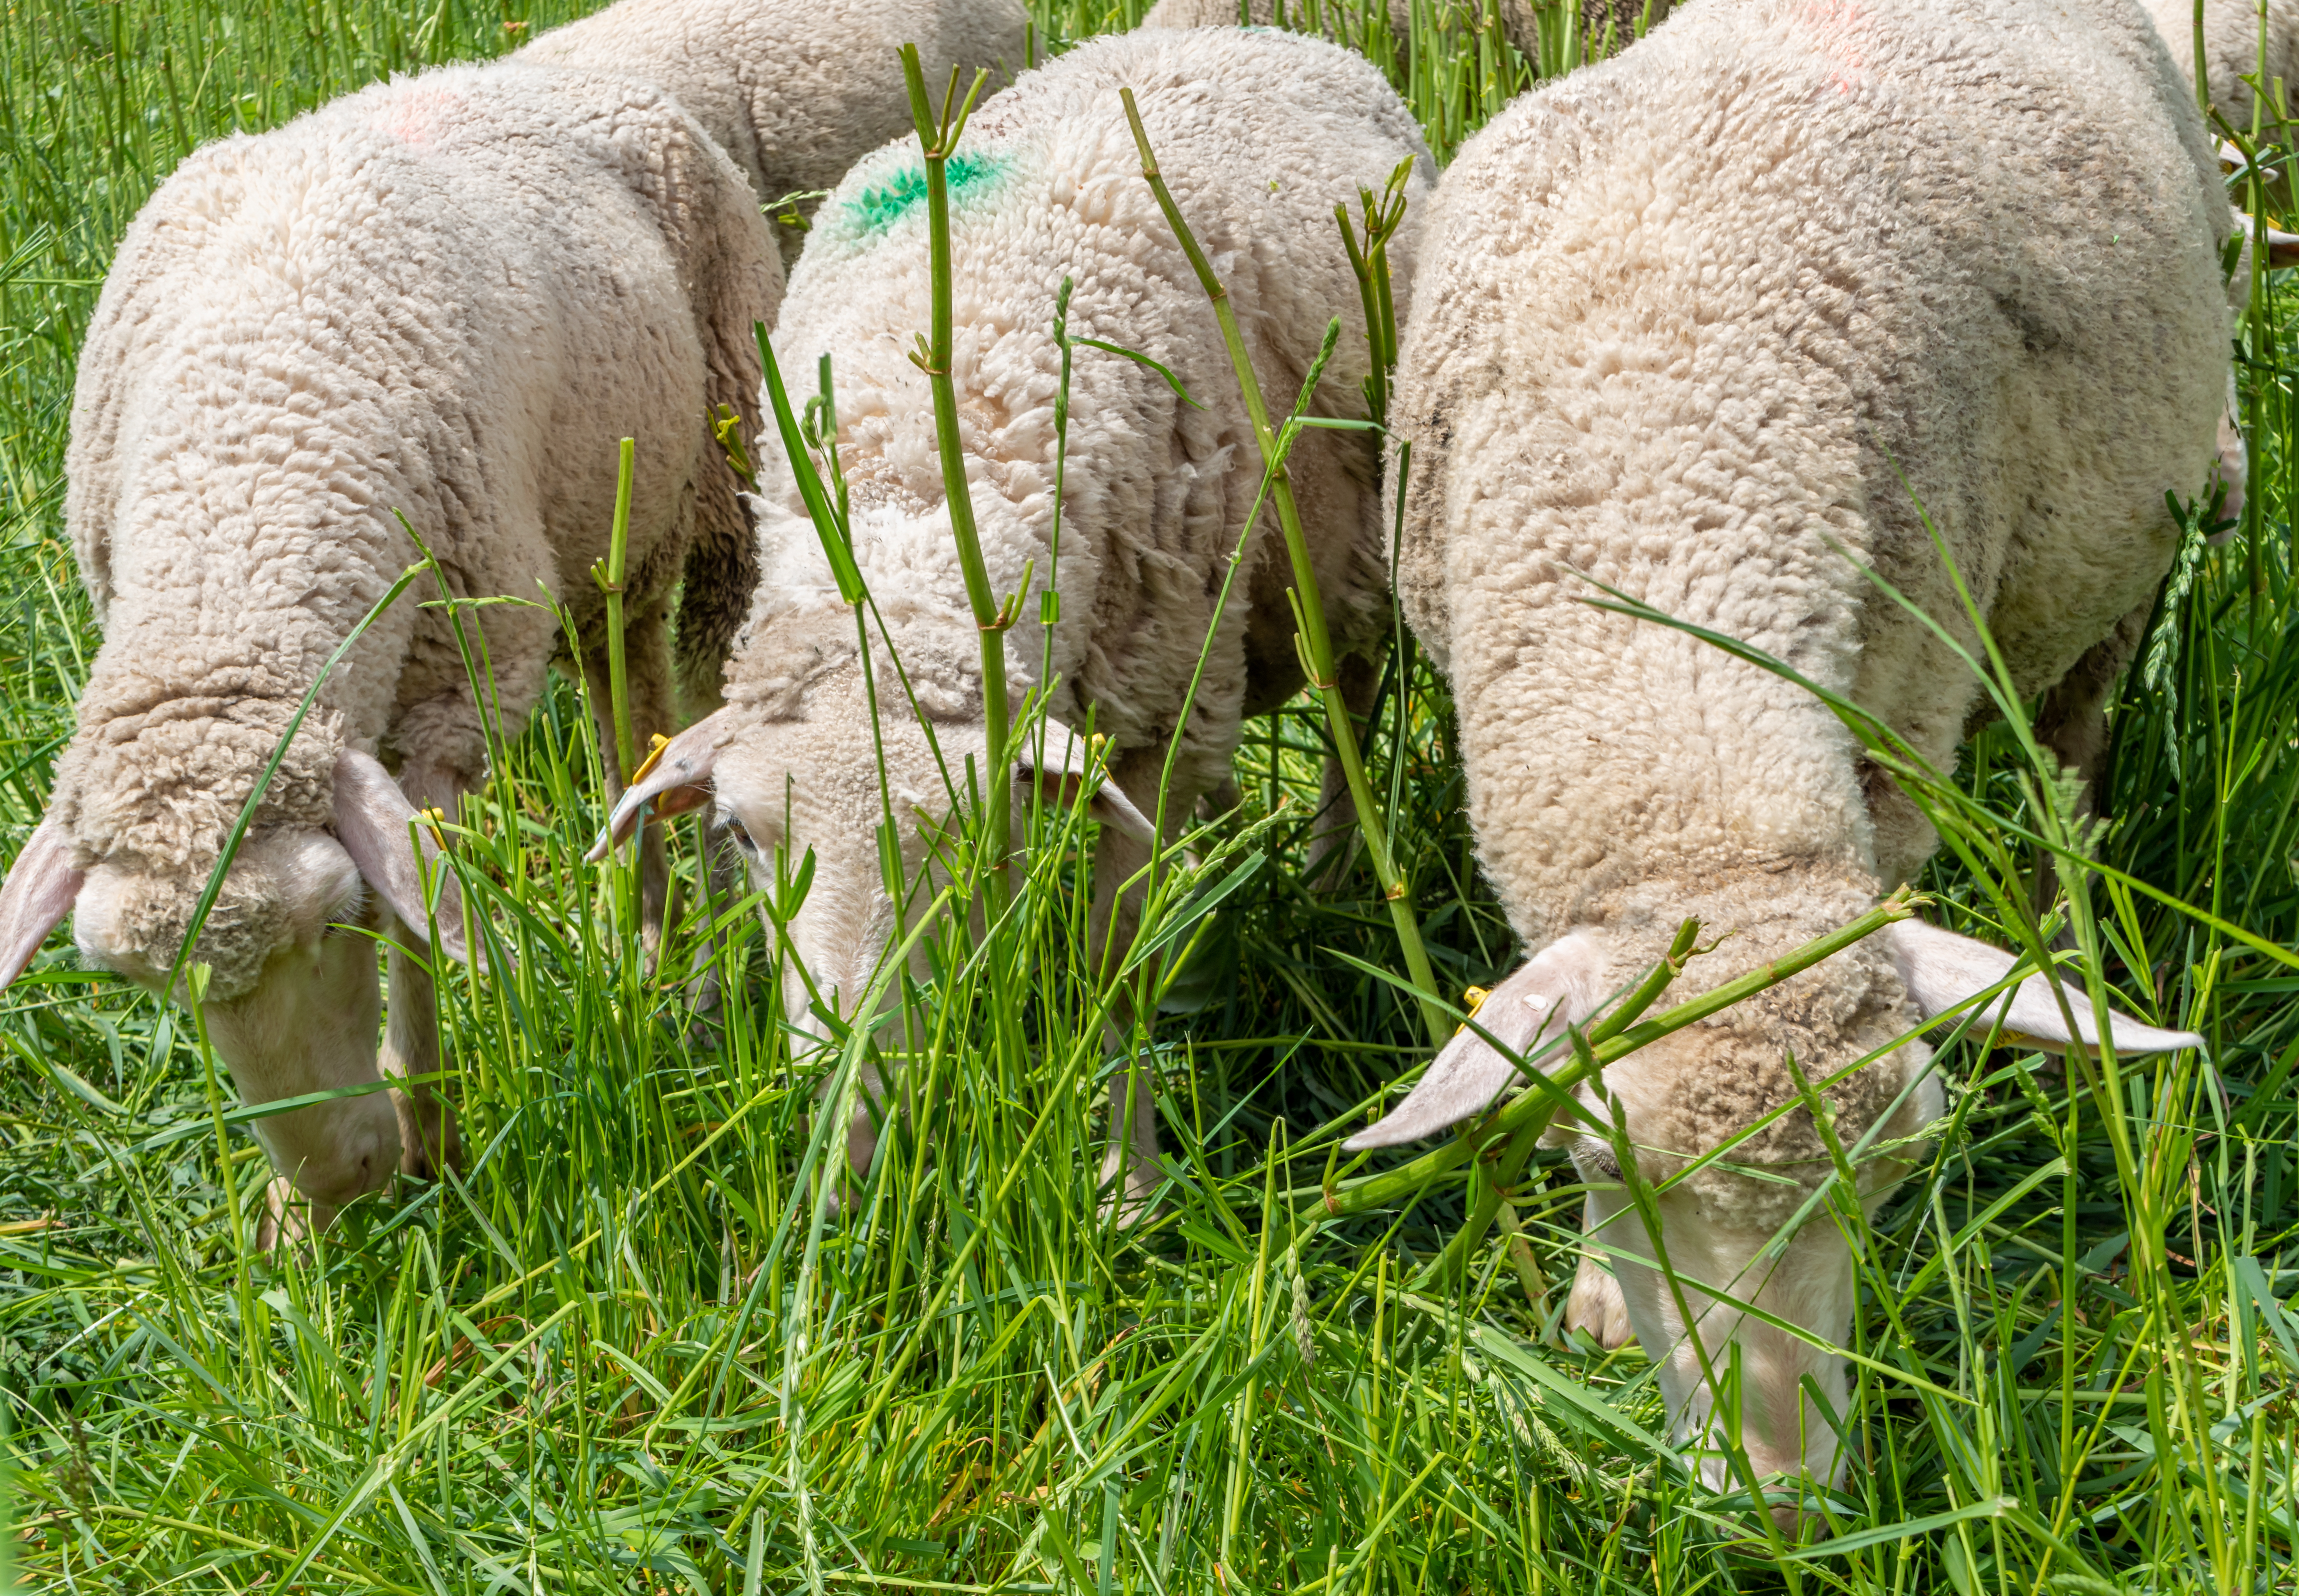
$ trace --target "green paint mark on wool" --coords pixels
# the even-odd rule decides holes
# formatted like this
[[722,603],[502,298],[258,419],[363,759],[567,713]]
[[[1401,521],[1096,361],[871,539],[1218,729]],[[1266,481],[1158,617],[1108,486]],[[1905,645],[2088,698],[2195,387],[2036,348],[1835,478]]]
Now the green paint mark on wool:
[[[924,204],[927,192],[926,176],[922,167],[902,170],[884,185],[869,188],[845,207],[848,219],[865,232],[886,229],[914,206]],[[1008,162],[999,157],[962,154],[950,157],[944,166],[946,189],[954,200],[995,179],[1005,170]]]

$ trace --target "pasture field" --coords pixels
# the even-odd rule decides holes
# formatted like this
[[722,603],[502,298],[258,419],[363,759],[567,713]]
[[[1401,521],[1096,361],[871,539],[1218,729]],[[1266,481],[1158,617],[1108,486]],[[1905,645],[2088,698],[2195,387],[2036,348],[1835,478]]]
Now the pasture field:
[[[839,1116],[809,1111],[829,1059],[790,1045],[755,914],[724,903],[723,1007],[698,1026],[686,997],[708,919],[691,890],[655,973],[639,959],[627,875],[579,862],[600,819],[597,753],[578,694],[560,684],[461,819],[455,864],[521,955],[514,976],[442,984],[467,1167],[361,1205],[304,1251],[254,1251],[264,1160],[195,1027],[53,943],[0,1008],[0,1587],[57,1592],[1066,1592],[1079,1596],[1269,1592],[2219,1592],[2292,1589],[2299,1487],[2299,594],[2292,562],[2295,345],[2277,284],[2262,278],[2240,341],[2254,479],[2240,537],[2187,545],[2119,703],[2106,828],[2079,835],[2014,723],[1985,730],[1928,796],[1949,840],[1925,880],[1945,924],[2016,946],[2039,834],[2086,853],[2074,934],[2123,1007],[2205,1034],[2209,1050],[2072,1073],[2014,1050],[1946,1049],[1951,1110],[1926,1164],[1870,1222],[1835,1208],[1813,1219],[1865,1230],[1847,1478],[1789,1536],[1747,1500],[1687,1482],[1643,1358],[1562,1336],[1581,1193],[1571,1165],[1543,1151],[1457,1274],[1432,1268],[1463,1223],[1465,1169],[1333,1218],[1320,1188],[1362,1178],[1333,1153],[1392,1080],[1427,1058],[1388,911],[1362,855],[1337,886],[1306,885],[1324,723],[1307,700],[1251,728],[1238,769],[1247,804],[1168,877],[1149,923],[1173,957],[1150,1032],[1172,1177],[1153,1221],[1122,1229],[1099,1208],[1105,1007],[1086,974],[1074,818],[1042,815],[1014,908],[974,941],[936,940],[934,975],[872,1043],[904,1061],[903,1110],[854,1201],[823,1203]],[[286,117],[392,71],[497,52],[579,8],[555,0],[11,0],[0,12],[0,826],[11,857],[38,817],[96,637],[62,530],[62,451],[77,347],[115,241],[152,187],[197,142]],[[1509,968],[1516,950],[1475,872],[1443,683],[1406,643],[1367,732],[1367,761],[1444,996]],[[1457,0],[1415,0],[1408,92],[1441,156],[1515,91],[1570,59],[1563,10],[1536,63],[1510,56]],[[1142,0],[1036,0],[1044,42],[1132,22]]]

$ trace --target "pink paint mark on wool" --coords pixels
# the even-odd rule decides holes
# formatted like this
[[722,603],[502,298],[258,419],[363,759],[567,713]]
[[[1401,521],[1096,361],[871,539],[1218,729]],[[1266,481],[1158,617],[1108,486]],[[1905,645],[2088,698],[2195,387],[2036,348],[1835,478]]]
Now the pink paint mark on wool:
[[375,123],[380,131],[415,149],[428,149],[461,104],[461,97],[447,91],[434,89],[406,93],[392,102]]
[[1867,62],[1855,36],[1865,21],[1856,0],[1809,0],[1801,12],[1801,21],[1819,37],[1822,55],[1836,68],[1831,79],[1839,94],[1848,96],[1866,77]]

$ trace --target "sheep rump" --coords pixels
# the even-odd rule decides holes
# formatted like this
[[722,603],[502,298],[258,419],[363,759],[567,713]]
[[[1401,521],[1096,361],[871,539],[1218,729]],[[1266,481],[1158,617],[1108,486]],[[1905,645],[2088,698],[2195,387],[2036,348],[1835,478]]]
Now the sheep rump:
[[[1163,748],[1214,618],[1213,603],[1259,481],[1258,455],[1210,309],[1142,181],[1116,91],[1133,87],[1169,186],[1202,245],[1223,267],[1266,392],[1280,405],[1299,391],[1331,315],[1343,315],[1342,341],[1312,404],[1319,415],[1357,414],[1366,359],[1356,291],[1330,212],[1408,157],[1426,162],[1401,103],[1361,58],[1312,38],[1241,34],[1191,40],[1138,35],[1087,43],[986,104],[970,122],[952,202],[953,249],[961,276],[957,381],[985,561],[995,590],[1011,592],[1033,561],[1035,586],[1056,586],[1066,621],[1050,640],[1055,718],[1095,724],[1119,749]],[[926,303],[922,190],[914,195],[915,150],[897,144],[859,164],[826,206],[798,272],[776,343],[788,371],[831,353],[859,562],[910,630],[950,634],[923,676],[942,714],[979,708],[978,654],[942,498],[925,378],[883,333]],[[1361,646],[1379,629],[1385,584],[1371,450],[1351,435],[1311,433],[1291,461],[1340,650]],[[1279,537],[1257,529],[1245,544],[1250,601],[1224,613],[1176,778],[1192,795],[1219,784],[1241,717],[1283,702],[1301,679],[1290,639],[1259,636],[1251,624],[1291,579]],[[835,601],[834,586],[775,436],[762,437],[759,521],[764,572],[745,634],[764,640],[784,613]],[[1064,276],[1075,278],[1069,331],[1140,350],[1174,371],[1202,411],[1135,363],[1081,349],[1074,365],[1067,486],[1058,569],[1047,544],[1053,482],[1054,296]],[[1008,643],[1020,687],[1034,678],[1050,641],[1028,602]],[[1268,74],[1250,121],[1211,125],[1248,96],[1224,76]],[[1409,302],[1410,234],[1390,245],[1401,305]],[[729,683],[751,675],[738,653]]]
[[[544,33],[510,58],[517,62],[642,79],[671,93],[743,172],[759,207],[834,187],[855,160],[909,128],[911,115],[897,49],[915,42],[926,84],[938,90],[956,66],[968,79],[977,68],[1012,72],[1023,65],[1027,18],[1020,0],[620,0],[602,10]],[[746,521],[712,517],[699,526],[688,553],[676,624],[682,642],[681,695],[698,714],[715,707],[717,678],[757,579],[754,543]],[[784,267],[795,262],[804,236],[798,227],[774,226]],[[754,380],[741,406],[746,435],[756,428]],[[810,198],[796,205],[801,219],[814,210]]]
[[[761,205],[835,187],[856,160],[910,129],[911,113],[898,53],[904,43],[918,46],[924,79],[937,99],[955,67],[965,82],[979,69],[1009,79],[1025,67],[1027,14],[1020,0],[618,0],[616,4],[542,34],[510,59],[641,78],[670,92],[743,171]],[[783,239],[786,255],[794,255],[803,235],[791,229]]]

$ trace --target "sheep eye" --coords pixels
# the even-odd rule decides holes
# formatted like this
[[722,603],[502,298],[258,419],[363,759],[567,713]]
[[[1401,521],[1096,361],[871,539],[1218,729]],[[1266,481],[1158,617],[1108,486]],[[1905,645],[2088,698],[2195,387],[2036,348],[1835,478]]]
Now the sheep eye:
[[745,827],[739,819],[730,816],[725,821],[725,828],[738,846],[747,852],[757,852],[756,844]]

